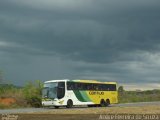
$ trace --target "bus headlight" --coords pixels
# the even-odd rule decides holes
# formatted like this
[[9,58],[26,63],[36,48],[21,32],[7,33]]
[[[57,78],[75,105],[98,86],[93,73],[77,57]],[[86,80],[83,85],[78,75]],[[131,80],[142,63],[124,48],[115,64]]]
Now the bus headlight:
[[56,98],[52,101],[58,101],[58,99]]

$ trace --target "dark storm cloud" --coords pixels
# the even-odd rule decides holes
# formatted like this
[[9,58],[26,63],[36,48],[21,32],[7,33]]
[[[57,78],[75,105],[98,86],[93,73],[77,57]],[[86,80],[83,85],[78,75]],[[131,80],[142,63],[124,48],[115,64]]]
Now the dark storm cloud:
[[[95,0],[62,0],[58,1],[54,0],[33,0],[35,1],[29,0],[25,1],[19,0],[7,0],[3,1],[0,1],[0,51],[10,56],[9,58],[12,59],[22,60],[26,59],[32,62],[34,61],[36,56],[41,58],[45,57],[48,61],[53,59],[49,57],[59,57],[65,64],[64,59],[74,62],[72,63],[65,63],[71,66],[70,70],[76,75],[80,77],[83,76],[94,76],[92,75],[101,76],[110,76],[110,78],[119,79],[124,79],[130,82],[137,81],[140,79],[145,82],[144,74],[148,73],[148,66],[136,66],[137,64],[133,64],[135,61],[147,64],[146,58],[150,58],[150,55],[143,55],[147,53],[152,54],[158,54],[160,49],[160,33],[159,35],[160,27],[160,4],[159,0],[142,0],[138,1],[130,0],[114,0],[116,1],[104,0],[99,1]],[[148,81],[157,81],[158,75],[158,73],[151,72],[152,76]],[[137,73],[138,69],[145,71],[144,73]],[[155,68],[156,64],[151,70],[159,69],[160,68]],[[79,63],[83,62],[84,66]],[[129,78],[130,76],[134,79],[133,80]],[[153,79],[153,75],[157,77]]]
[[[160,35],[158,34],[160,22],[160,16],[159,14],[160,10],[158,4],[160,2],[154,1],[152,2],[146,1],[146,3],[136,2],[131,1],[129,2],[124,1],[120,2],[120,6],[116,5],[115,6],[115,2],[104,1],[100,2],[93,1],[88,2],[88,4],[84,7],[84,11],[82,5],[77,9],[70,8],[63,6],[59,8],[53,5],[53,10],[52,8],[48,9],[42,5],[42,9],[34,7],[29,5],[22,4],[11,1],[10,2],[2,4],[1,10],[2,14],[1,21],[1,37],[3,37],[5,41],[14,41],[20,44],[39,49],[43,51],[49,52],[56,52],[61,55],[66,57],[71,58],[78,60],[82,60],[90,62],[106,62],[118,60],[123,60],[128,58],[124,58],[123,53],[127,51],[127,52],[131,52],[137,50],[142,50],[153,51],[159,49],[159,42]],[[112,7],[108,5],[113,5]],[[91,6],[89,4],[92,3]]]

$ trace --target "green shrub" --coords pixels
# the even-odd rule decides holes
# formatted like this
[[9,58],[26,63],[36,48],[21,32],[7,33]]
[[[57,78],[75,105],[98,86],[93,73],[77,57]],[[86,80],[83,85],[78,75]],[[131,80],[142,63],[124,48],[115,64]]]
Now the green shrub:
[[156,101],[160,101],[160,90],[148,90],[146,91],[139,91],[141,92],[135,91],[123,91],[123,93],[119,91],[119,97],[118,95],[119,103],[123,103],[136,102],[145,102]]
[[0,86],[0,98],[14,98],[16,101],[16,103],[12,104],[9,106],[3,105],[5,104],[0,104],[0,109],[9,108],[26,107],[41,107],[41,95],[42,83],[38,80],[34,82],[30,82],[26,84],[23,88],[18,88],[12,85],[4,85]]
[[27,84],[26,85],[23,90],[24,95],[27,102],[27,104],[28,104],[33,107],[41,107],[41,97],[42,83],[38,80],[34,82],[35,83],[30,82]]

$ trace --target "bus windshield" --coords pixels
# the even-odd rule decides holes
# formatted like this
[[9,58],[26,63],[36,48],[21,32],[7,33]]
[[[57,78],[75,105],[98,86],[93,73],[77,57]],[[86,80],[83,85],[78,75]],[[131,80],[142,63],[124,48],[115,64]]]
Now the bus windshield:
[[53,82],[51,83],[46,83],[45,82],[44,87],[42,91],[42,97],[45,98],[52,98],[53,99],[57,97],[57,91],[58,83],[57,82]]

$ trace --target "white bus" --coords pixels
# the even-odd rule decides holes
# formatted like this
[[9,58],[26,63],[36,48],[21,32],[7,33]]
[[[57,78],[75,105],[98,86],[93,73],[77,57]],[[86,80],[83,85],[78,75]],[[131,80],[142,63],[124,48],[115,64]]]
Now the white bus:
[[95,80],[70,80],[67,79],[63,80],[52,80],[44,82],[44,86],[42,92],[42,104],[44,107],[48,106],[55,106],[53,107],[58,108],[61,106],[67,106],[65,107],[70,108],[74,105],[79,105],[98,106],[108,106],[109,104],[113,104],[118,102],[118,99],[117,86],[116,82],[102,82]]

